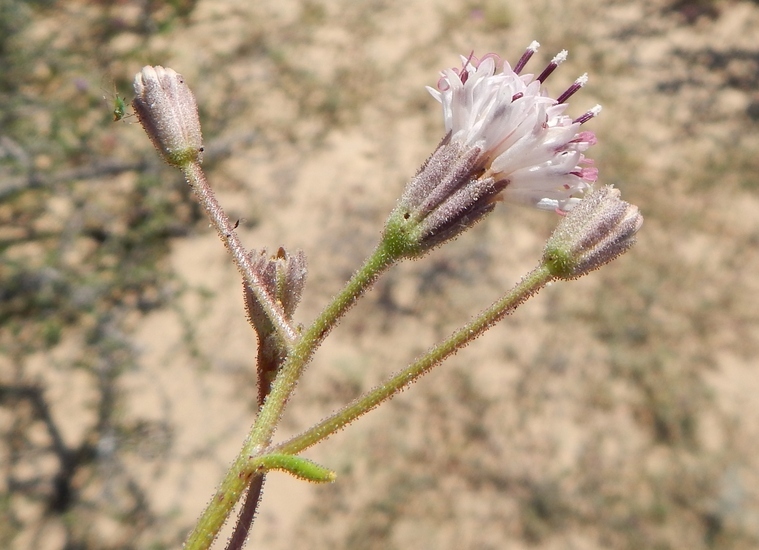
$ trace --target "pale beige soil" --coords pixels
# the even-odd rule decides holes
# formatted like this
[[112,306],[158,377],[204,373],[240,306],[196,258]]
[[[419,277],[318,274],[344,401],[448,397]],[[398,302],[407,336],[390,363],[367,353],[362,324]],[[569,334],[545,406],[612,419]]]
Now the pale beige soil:
[[[570,102],[576,116],[600,102],[605,111],[589,125],[600,141],[592,150],[603,182],[616,184],[647,218],[637,246],[620,260],[583,280],[552,285],[485,336],[397,398],[305,455],[337,471],[336,483],[317,487],[274,472],[269,477],[249,548],[451,549],[754,548],[759,542],[758,470],[759,388],[755,357],[759,348],[757,128],[749,109],[759,101],[759,4],[748,2],[686,3],[589,1],[485,2],[413,1],[327,2],[201,0],[187,24],[155,38],[166,57],[145,59],[180,71],[209,113],[230,101],[239,102],[239,114],[220,136],[254,135],[208,173],[247,247],[304,249],[310,273],[297,320],[307,324],[372,249],[385,218],[408,179],[442,136],[439,106],[425,91],[441,68],[458,64],[458,54],[496,52],[514,62],[533,38],[544,45],[529,67],[536,72],[561,48],[571,56],[548,83],[556,93],[587,71],[590,84]],[[169,434],[152,434],[122,463],[142,486],[158,521],[131,543],[121,540],[126,529],[106,511],[92,523],[106,547],[162,541],[173,546],[206,505],[249,429],[255,413],[255,338],[244,317],[239,277],[214,233],[202,222],[188,236],[173,239],[169,261],[175,272],[173,306],[128,318],[139,367],[121,376],[125,416],[166,425]],[[401,367],[488,304],[536,263],[556,217],[503,204],[484,223],[422,260],[391,271],[327,340],[300,384],[277,437],[295,434]],[[46,371],[52,359],[65,356],[75,336],[35,362],[34,372],[50,384],[55,413],[66,418],[64,437],[74,441],[87,421],[88,385]],[[150,147],[137,124],[117,128],[123,154]],[[61,532],[48,521],[46,547],[55,548]],[[108,503],[108,483],[87,488]],[[14,547],[26,548],[33,534],[21,533]]]

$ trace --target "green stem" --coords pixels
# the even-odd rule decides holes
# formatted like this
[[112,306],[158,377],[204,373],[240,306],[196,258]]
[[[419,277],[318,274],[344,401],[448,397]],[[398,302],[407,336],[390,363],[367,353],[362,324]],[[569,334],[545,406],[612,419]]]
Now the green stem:
[[221,485],[185,543],[185,550],[200,550],[209,548],[232,509],[243,493],[251,478],[261,466],[259,456],[269,444],[284,408],[293,391],[298,380],[320,343],[343,315],[376,280],[380,274],[401,257],[396,245],[385,238],[365,263],[354,275],[345,287],[293,345],[287,358],[279,372],[240,453],[231,467]]
[[296,454],[330,436],[397,393],[483,333],[535,294],[553,278],[546,266],[542,264],[527,275],[507,294],[472,321],[454,333],[450,338],[439,344],[418,360],[392,377],[387,382],[355,400],[345,407],[300,435],[266,450],[273,453]]
[[269,296],[261,279],[254,267],[248,252],[243,246],[236,232],[236,225],[233,226],[228,217],[216,198],[199,164],[194,162],[190,162],[182,167],[183,172],[201,204],[205,209],[220,238],[230,252],[239,270],[257,299],[262,305],[273,325],[288,347],[297,339],[297,333],[288,320],[280,304]]
[[267,397],[251,433],[249,449],[251,453],[261,449],[268,444],[287,401],[294,390],[303,370],[322,341],[337,322],[358,299],[397,258],[389,253],[383,241],[365,263],[354,275],[345,287],[322,312],[293,347],[288,357],[276,378],[271,391]]
[[[266,455],[254,457],[245,457],[245,461],[248,468],[244,470],[236,468],[241,457],[239,457],[204,512],[195,528],[188,538],[182,549],[187,550],[207,550],[213,543],[219,530],[226,520],[237,501],[254,475],[263,473],[265,467]],[[236,472],[234,478],[229,475],[232,471]],[[218,525],[215,529],[211,527]]]

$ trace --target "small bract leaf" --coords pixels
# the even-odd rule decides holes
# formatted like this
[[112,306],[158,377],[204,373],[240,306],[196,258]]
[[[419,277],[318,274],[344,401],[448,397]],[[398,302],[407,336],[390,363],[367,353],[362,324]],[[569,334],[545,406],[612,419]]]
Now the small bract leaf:
[[280,470],[285,471],[300,479],[317,483],[322,483],[333,482],[336,478],[336,473],[307,459],[298,456],[275,453],[262,457],[262,469],[267,470]]

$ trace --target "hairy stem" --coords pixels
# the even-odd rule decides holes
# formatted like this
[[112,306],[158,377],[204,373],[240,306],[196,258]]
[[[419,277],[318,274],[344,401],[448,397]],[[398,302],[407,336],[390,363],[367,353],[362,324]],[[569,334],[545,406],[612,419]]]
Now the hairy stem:
[[496,302],[471,322],[454,333],[451,337],[434,347],[426,354],[403,370],[392,376],[388,381],[355,400],[342,409],[301,434],[266,451],[288,454],[297,454],[309,447],[325,439],[391,397],[429,371],[434,367],[476,338],[543,288],[553,277],[545,266],[541,265],[523,278],[510,292]]
[[298,334],[287,319],[281,306],[269,296],[258,274],[255,270],[247,251],[243,246],[231,222],[216,198],[199,164],[192,161],[183,167],[183,173],[206,211],[220,238],[230,252],[235,263],[257,299],[262,305],[275,328],[289,348],[297,338]]
[[254,476],[251,481],[234,531],[227,544],[226,550],[241,550],[244,546],[253,523],[257,509],[262,493],[263,486],[265,479],[265,474],[261,473]]
[[226,519],[254,476],[259,473],[261,452],[270,445],[272,436],[284,409],[303,371],[321,342],[338,321],[385,270],[402,256],[384,238],[374,252],[354,275],[344,288],[322,312],[301,337],[294,342],[284,363],[278,374],[240,453],[232,465],[219,488],[186,541],[185,550],[207,549],[212,543]]

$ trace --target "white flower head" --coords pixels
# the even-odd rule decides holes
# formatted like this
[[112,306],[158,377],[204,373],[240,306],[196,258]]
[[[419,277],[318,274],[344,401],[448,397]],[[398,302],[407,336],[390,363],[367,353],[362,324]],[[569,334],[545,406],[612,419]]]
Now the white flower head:
[[545,80],[567,56],[566,50],[560,52],[537,78],[531,74],[519,74],[540,45],[533,42],[514,68],[493,53],[478,59],[472,55],[462,58],[463,68],[443,70],[436,89],[427,87],[433,97],[442,104],[445,124],[451,143],[458,143],[466,149],[475,148],[479,150],[477,164],[483,168],[482,177],[506,183],[501,195],[507,201],[562,213],[570,210],[597,179],[597,171],[583,154],[596,140],[593,132],[581,131],[579,127],[601,111],[598,105],[575,120],[564,114],[567,107],[566,101],[587,82],[587,75],[583,75],[568,89],[554,100],[542,87]]

